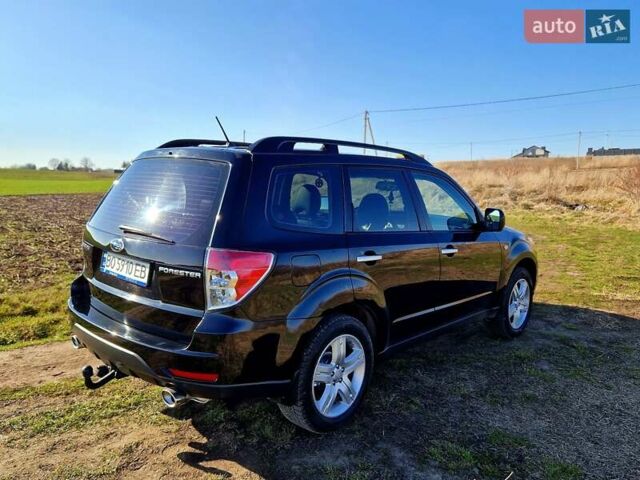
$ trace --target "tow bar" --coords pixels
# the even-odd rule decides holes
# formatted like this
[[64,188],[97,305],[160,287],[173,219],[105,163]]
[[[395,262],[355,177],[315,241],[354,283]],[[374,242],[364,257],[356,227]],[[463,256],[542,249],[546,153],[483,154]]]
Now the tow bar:
[[98,378],[95,382],[92,378],[94,375],[94,370],[91,365],[87,365],[82,368],[82,374],[86,388],[94,390],[103,386],[112,380],[126,377],[126,374],[124,374],[118,370],[107,365],[102,364],[97,369],[96,375]]

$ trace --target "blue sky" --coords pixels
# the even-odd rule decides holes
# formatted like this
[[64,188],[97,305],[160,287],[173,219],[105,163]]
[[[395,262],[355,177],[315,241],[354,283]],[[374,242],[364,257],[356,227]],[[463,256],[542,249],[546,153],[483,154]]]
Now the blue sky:
[[[43,166],[52,157],[75,160],[88,155],[99,167],[111,167],[167,140],[187,137],[220,138],[213,116],[219,115],[232,138],[252,140],[272,134],[302,134],[362,140],[362,115],[326,128],[313,128],[369,110],[470,102],[640,83],[638,16],[632,2],[512,1],[424,2],[294,1],[171,1],[0,1],[0,166],[31,161]],[[522,103],[425,112],[372,114],[371,121],[377,143],[409,148],[434,160],[469,159],[472,141],[474,159],[507,156],[530,144],[544,144],[555,154],[576,154],[577,131],[598,132],[583,135],[582,146],[640,146],[640,88]],[[532,45],[524,42],[523,13],[524,8],[631,8],[631,44]]]

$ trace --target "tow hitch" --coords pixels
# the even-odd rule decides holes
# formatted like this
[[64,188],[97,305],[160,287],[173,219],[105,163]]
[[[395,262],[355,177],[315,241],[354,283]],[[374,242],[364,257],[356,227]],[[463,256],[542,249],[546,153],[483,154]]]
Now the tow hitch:
[[97,369],[96,375],[98,378],[94,381],[92,377],[94,376],[94,370],[91,365],[87,365],[82,368],[82,375],[84,379],[85,386],[89,389],[96,389],[103,386],[112,380],[125,377],[127,376],[118,370],[107,365],[100,365]]

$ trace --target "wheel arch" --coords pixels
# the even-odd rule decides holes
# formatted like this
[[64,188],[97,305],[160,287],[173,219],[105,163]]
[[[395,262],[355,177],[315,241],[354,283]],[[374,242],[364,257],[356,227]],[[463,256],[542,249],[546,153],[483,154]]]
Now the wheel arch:
[[318,329],[328,318],[340,314],[345,314],[353,317],[362,323],[370,333],[376,353],[383,350],[389,337],[389,322],[383,295],[373,280],[350,269],[340,269],[323,276],[310,285],[301,300],[291,311],[287,319],[287,330],[293,334],[282,339],[279,351],[279,362],[288,364],[294,370],[305,346]]
[[533,283],[532,287],[535,288],[537,281],[537,273],[538,269],[537,264],[533,258],[529,257],[524,257],[517,262],[512,270],[513,271],[518,268],[521,267],[528,271],[531,277]]
[[322,318],[327,318],[341,314],[349,315],[364,324],[368,331],[373,341],[375,352],[378,353],[385,349],[388,339],[389,331],[386,313],[371,300],[355,300],[355,301],[337,306],[325,312]]
[[507,286],[510,278],[516,268],[521,267],[525,268],[531,274],[534,289],[537,282],[538,266],[535,252],[528,243],[521,240],[517,240],[511,244],[504,260],[502,274],[498,288],[501,289]]

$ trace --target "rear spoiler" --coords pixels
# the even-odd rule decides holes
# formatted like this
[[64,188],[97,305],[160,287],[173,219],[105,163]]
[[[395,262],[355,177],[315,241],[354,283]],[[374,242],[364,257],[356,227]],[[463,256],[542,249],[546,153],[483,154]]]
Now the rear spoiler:
[[231,147],[249,147],[252,143],[242,142],[237,142],[233,141],[229,142],[223,140],[193,139],[177,139],[165,143],[156,148],[172,148],[195,147],[202,145],[214,146]]

